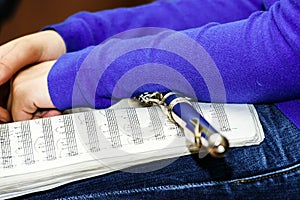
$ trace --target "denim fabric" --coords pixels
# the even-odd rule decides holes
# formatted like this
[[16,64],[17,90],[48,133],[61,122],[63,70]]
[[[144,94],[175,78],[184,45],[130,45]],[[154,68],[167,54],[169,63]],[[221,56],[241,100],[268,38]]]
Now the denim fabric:
[[[300,197],[300,132],[274,105],[256,105],[257,110],[265,132],[265,140],[261,145],[241,148],[232,148],[227,156],[223,159],[216,159],[209,157],[199,160],[196,155],[185,156],[178,159],[168,166],[156,171],[145,173],[116,172],[66,185],[52,190],[29,195],[23,197],[29,199],[161,199],[216,199],[220,198],[229,199],[296,199]],[[163,165],[164,161],[163,161],[137,167],[139,168],[146,168],[152,165]]]

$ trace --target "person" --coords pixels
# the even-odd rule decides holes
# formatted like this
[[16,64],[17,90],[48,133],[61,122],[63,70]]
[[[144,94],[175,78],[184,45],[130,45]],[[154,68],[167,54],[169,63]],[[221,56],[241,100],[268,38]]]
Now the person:
[[[299,27],[295,19],[299,12],[298,2],[289,0],[276,1],[270,0],[263,4],[260,0],[234,2],[204,1],[200,3],[196,1],[190,0],[186,1],[160,1],[144,6],[128,9],[121,9],[92,13],[82,12],[72,16],[63,23],[48,27],[42,32],[20,38],[1,46],[1,83],[5,82],[19,69],[33,63],[40,63],[21,72],[14,80],[12,84],[12,91],[9,105],[14,121],[32,119],[32,114],[36,112],[38,108],[55,108],[62,110],[78,105],[83,106],[93,106],[94,96],[83,88],[91,88],[89,84],[79,88],[86,92],[76,103],[72,97],[72,92],[76,73],[80,65],[89,52],[106,39],[125,30],[142,27],[161,27],[181,31],[191,37],[207,51],[215,63],[222,77],[226,91],[226,102],[274,102],[290,100],[299,98],[299,54]],[[115,70],[114,75],[109,74],[101,79],[108,82],[99,83],[97,90],[95,108],[109,107],[113,85],[124,72]],[[212,91],[207,92],[204,80],[190,80],[198,99],[202,101],[210,101],[210,95],[219,93]],[[118,66],[113,67],[117,69],[132,57],[144,56],[144,59],[138,62],[149,63],[159,57],[154,55],[146,57],[136,50],[136,55],[132,54],[120,61]],[[182,65],[181,74],[193,73],[188,68]],[[165,54],[163,59],[176,59],[173,55]],[[141,43],[148,37],[135,38]],[[137,61],[131,60],[131,66],[138,65]],[[128,97],[132,95],[123,93],[120,98]],[[107,51],[102,57],[108,57],[111,52]],[[263,9],[270,8],[266,11],[260,11],[263,5]],[[137,20],[128,20],[137,17]],[[48,77],[48,85],[45,83]],[[30,88],[34,88],[35,94]],[[216,101],[220,100],[216,96]]]
[[[102,108],[109,107],[115,99],[125,98],[144,91],[166,90],[161,85],[149,84],[127,90],[128,83],[123,87],[117,88],[118,92],[113,92],[119,81],[136,66],[147,66],[150,72],[148,63],[157,63],[168,66],[177,71],[189,82],[199,101],[223,101],[224,94],[219,92],[218,82],[214,84],[215,76],[211,80],[212,87],[207,87],[207,80],[199,76],[186,60],[173,53],[160,48],[161,37],[171,39],[165,47],[174,43],[180,46],[182,41],[172,40],[172,32],[161,31],[139,35],[137,31],[134,36],[112,37],[116,34],[145,27],[157,27],[173,30],[190,38],[205,50],[213,61],[222,79],[226,93],[225,102],[252,103],[270,103],[281,102],[278,107],[298,126],[299,118],[296,111],[299,107],[300,87],[300,23],[298,19],[300,14],[300,2],[296,0],[247,0],[231,1],[161,0],[145,5],[132,8],[121,8],[92,13],[81,12],[70,17],[62,23],[46,27],[43,31],[22,37],[0,46],[0,85],[12,79],[7,109],[2,108],[0,119],[4,122],[10,121],[10,111],[13,120],[17,121],[59,114],[61,110],[79,106]],[[146,177],[140,174],[130,175],[120,172],[92,180],[84,184],[84,191],[79,190],[81,183],[45,194],[38,194],[37,197],[66,198],[95,198],[120,197],[149,198],[153,195],[160,199],[172,197],[187,197],[194,198],[197,194],[210,199],[219,194],[230,198],[241,197],[246,194],[250,197],[262,197],[265,193],[280,198],[286,196],[294,199],[299,192],[299,136],[299,130],[274,107],[270,106],[257,106],[266,131],[266,139],[262,145],[235,149],[225,160],[213,160],[209,158],[203,161],[195,161],[192,156],[180,158],[177,162]],[[127,44],[148,47],[142,49],[136,48],[121,55],[111,62],[107,61],[124,48]],[[154,78],[151,73],[132,73],[136,80],[125,79],[130,82]],[[196,56],[188,47],[181,54],[187,54]],[[94,183],[99,185],[99,191],[87,186]],[[170,77],[160,73],[160,77],[169,81]],[[106,181],[114,181],[114,186],[108,187]],[[169,169],[173,172],[173,177],[166,177]],[[276,112],[276,120],[274,115],[270,116],[266,112]],[[180,85],[171,79],[176,87]],[[102,63],[108,63],[108,67]]]

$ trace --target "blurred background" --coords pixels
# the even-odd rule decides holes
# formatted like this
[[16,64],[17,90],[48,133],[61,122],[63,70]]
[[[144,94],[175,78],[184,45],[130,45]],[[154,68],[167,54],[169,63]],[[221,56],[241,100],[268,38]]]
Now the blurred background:
[[0,45],[10,40],[20,36],[38,31],[42,28],[47,25],[53,24],[61,22],[69,16],[79,11],[97,11],[106,9],[110,9],[118,7],[130,7],[138,5],[145,4],[151,2],[151,0],[0,0]]

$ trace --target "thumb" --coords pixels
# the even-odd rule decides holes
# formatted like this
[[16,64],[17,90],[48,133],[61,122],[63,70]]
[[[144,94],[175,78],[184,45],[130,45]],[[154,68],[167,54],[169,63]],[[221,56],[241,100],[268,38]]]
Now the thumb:
[[0,85],[6,82],[18,71],[25,66],[35,62],[37,61],[39,56],[39,52],[34,48],[29,48],[27,43],[23,42],[17,42],[15,43],[8,43],[8,44],[1,47],[0,48]]
[[43,31],[24,36],[11,41],[1,46],[0,47],[0,85],[4,83],[10,79],[14,74],[22,68],[29,65],[40,62],[52,60],[56,60],[59,56],[66,52],[66,49],[64,41],[60,35],[57,32],[50,30],[46,31]]
[[13,121],[18,121],[29,120],[33,119],[34,114],[37,110],[38,108],[33,104],[27,104],[20,103],[14,104],[13,102],[11,109],[11,113]]

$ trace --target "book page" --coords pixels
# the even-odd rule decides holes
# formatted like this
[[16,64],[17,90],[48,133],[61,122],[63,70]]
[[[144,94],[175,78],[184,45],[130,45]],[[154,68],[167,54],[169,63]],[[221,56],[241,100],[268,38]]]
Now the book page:
[[[0,125],[0,198],[9,198],[33,192],[49,189],[74,181],[96,176],[118,170],[125,170],[129,167],[164,159],[170,159],[164,165],[170,164],[179,157],[190,154],[186,145],[186,140],[181,128],[171,122],[158,106],[148,107],[123,107],[118,105],[110,109],[93,110],[47,118],[4,124]],[[193,103],[193,106],[218,130],[228,138],[231,147],[235,147],[259,144],[263,140],[264,136],[257,114],[253,105]],[[132,173],[141,173],[146,171],[135,171]],[[157,170],[155,167],[147,170]]]

